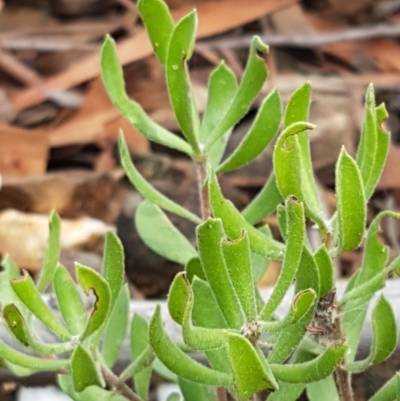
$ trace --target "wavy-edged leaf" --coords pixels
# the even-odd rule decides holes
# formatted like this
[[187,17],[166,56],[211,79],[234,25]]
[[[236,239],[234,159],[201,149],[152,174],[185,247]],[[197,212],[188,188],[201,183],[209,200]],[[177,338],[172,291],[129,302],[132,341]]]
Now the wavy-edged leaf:
[[295,298],[287,315],[283,320],[279,321],[272,321],[260,322],[260,332],[269,332],[269,333],[281,331],[287,327],[291,325],[296,324],[310,311],[310,309],[314,304],[317,296],[314,290],[310,289],[299,292],[295,297]]
[[126,284],[120,288],[120,292],[115,302],[114,307],[111,312],[108,320],[101,346],[101,353],[105,363],[108,368],[112,367],[116,361],[127,331],[129,320],[129,307],[130,295],[128,285]]
[[191,381],[205,384],[221,386],[231,386],[231,381],[230,375],[210,369],[196,362],[181,350],[168,336],[163,327],[161,316],[161,308],[158,304],[150,323],[149,333],[151,345],[157,356],[166,367],[179,376]]
[[333,373],[336,368],[340,363],[347,349],[347,343],[343,341],[337,341],[332,344],[325,352],[314,359],[310,361],[296,364],[270,364],[271,370],[276,379],[292,383],[307,383],[321,380]]
[[81,341],[82,341],[102,327],[105,322],[109,312],[111,296],[111,292],[108,283],[96,272],[92,269],[77,263],[75,265],[77,279],[86,295],[88,295],[90,290],[93,290],[96,300],[93,311],[90,317],[84,332],[81,336]]
[[241,401],[246,401],[255,393],[262,390],[269,390],[273,391],[277,389],[278,385],[266,361],[260,358],[264,358],[258,353],[250,342],[244,337],[240,335],[232,333],[226,333],[225,340],[225,344],[232,371],[233,378],[233,382],[237,399]]
[[382,294],[379,298],[372,311],[372,319],[373,339],[370,353],[368,357],[361,361],[350,362],[350,363],[346,365],[346,369],[353,373],[358,373],[367,369],[370,365],[379,363],[387,359],[394,351],[397,345],[397,329],[396,318],[390,304]]
[[112,311],[122,288],[125,275],[125,266],[124,259],[125,259],[123,246],[116,233],[110,231],[106,234],[102,275],[107,282],[109,286],[111,294],[110,305],[110,311]]
[[58,307],[68,330],[73,335],[77,335],[82,333],[86,327],[87,321],[86,311],[76,285],[71,276],[64,266],[59,264],[56,269],[53,281],[53,286],[57,301]]
[[[347,302],[341,313],[342,319],[342,327],[349,344],[349,351],[346,359],[351,362],[355,356],[360,335],[365,318],[368,304],[372,297],[374,288],[378,290],[384,283],[384,279],[389,272],[384,271],[389,257],[389,247],[381,242],[378,237],[380,230],[380,222],[384,217],[399,218],[399,214],[387,211],[378,214],[369,227],[365,244],[364,255],[361,268],[353,282],[352,288],[348,289],[342,302],[349,298],[351,293],[355,296]],[[363,291],[365,296],[357,297],[357,291]]]
[[163,0],[138,0],[137,7],[150,39],[154,50],[162,66],[165,67],[167,57],[167,53],[170,39],[174,27],[174,23],[173,21],[167,5]]
[[120,133],[118,142],[120,154],[121,162],[126,174],[131,182],[140,193],[146,198],[163,209],[189,220],[197,224],[201,222],[200,218],[165,196],[149,184],[138,171],[132,162],[128,148],[122,133]]
[[63,340],[70,340],[71,336],[64,326],[60,323],[49,308],[45,303],[42,298],[32,279],[28,273],[25,271],[21,277],[11,281],[11,286],[19,298],[32,313],[50,330],[54,332],[57,336]]
[[261,312],[261,316],[263,320],[269,320],[283,299],[286,293],[293,281],[295,277],[297,269],[300,263],[303,249],[303,245],[305,237],[305,225],[304,208],[302,204],[293,198],[288,198],[285,204],[286,211],[287,231],[286,251],[279,277],[272,293],[266,304]]
[[104,386],[104,380],[101,373],[99,368],[93,358],[87,350],[80,344],[78,344],[71,356],[71,373],[74,386],[75,389],[78,393],[83,391],[86,388],[92,385]]
[[257,312],[254,282],[252,274],[251,255],[249,241],[247,233],[243,232],[241,237],[237,240],[231,241],[226,239],[222,241],[222,249],[228,273],[245,315],[247,321],[251,321],[256,319]]
[[168,259],[184,265],[191,259],[197,256],[197,253],[186,237],[174,226],[164,212],[155,204],[148,200],[144,200],[139,206],[136,211],[135,218],[135,222],[138,233],[145,244],[156,253]]
[[213,329],[195,326],[192,324],[192,315],[194,303],[194,295],[189,283],[185,277],[185,273],[181,273],[176,276],[172,285],[168,300],[168,305],[170,313],[176,321],[180,319],[180,323],[182,326],[182,331],[184,342],[191,348],[197,350],[208,350],[222,347],[224,343],[223,330],[219,329]]
[[243,311],[238,297],[236,293],[227,269],[222,250],[222,241],[225,237],[221,220],[210,218],[196,228],[197,241],[199,252],[199,257],[209,284],[213,292],[219,306],[230,328],[239,329],[244,321]]
[[354,249],[358,247],[362,239],[364,232],[366,220],[366,199],[364,193],[364,189],[360,173],[358,169],[357,165],[350,155],[349,155],[343,147],[336,165],[336,185],[337,207],[339,232],[338,245],[338,252],[343,253]]
[[[221,121],[232,103],[238,86],[236,76],[223,60],[219,65],[210,75],[208,85],[208,95],[206,108],[203,117],[200,132],[200,141],[202,144],[206,143],[210,135]],[[217,167],[223,155],[227,141],[232,131],[232,127],[208,150],[207,159],[213,168]]]
[[104,42],[101,54],[102,78],[109,96],[114,104],[125,118],[140,132],[152,141],[156,142],[168,147],[176,149],[190,156],[192,155],[192,150],[190,146],[187,142],[176,135],[157,124],[150,118],[139,104],[134,101],[130,100],[126,93],[122,67],[119,61],[114,40],[108,35]]
[[210,135],[206,144],[206,149],[209,150],[215,142],[244,117],[261,88],[268,74],[268,71],[264,60],[259,54],[264,54],[268,51],[268,47],[264,44],[258,36],[254,36],[251,45],[247,64],[242,79],[231,104],[223,119],[213,131]]
[[246,207],[242,212],[243,217],[251,224],[256,224],[264,218],[271,214],[283,200],[283,198],[277,186],[275,174],[272,172],[269,178],[264,186],[261,190],[256,196]]
[[44,259],[39,278],[37,282],[37,287],[40,292],[44,292],[50,283],[53,277],[56,268],[58,263],[59,256],[60,250],[61,228],[61,222],[60,218],[57,213],[53,211],[50,216],[49,231],[49,236],[46,250]]
[[[323,232],[321,233],[324,235],[326,231],[321,203],[320,203],[313,173],[310,150],[308,130],[304,130],[298,134],[296,138],[298,146],[301,170],[301,184],[305,205],[307,212],[315,221]],[[292,124],[308,120],[311,101],[311,83],[307,82],[294,92],[289,101],[285,113],[285,129]]]
[[194,102],[187,62],[190,58],[193,51],[197,26],[197,15],[196,11],[192,11],[181,19],[173,29],[168,47],[166,67],[166,79],[170,100],[178,122],[184,136],[192,148],[195,156],[200,156],[199,137],[199,124],[197,111]]
[[210,171],[209,185],[210,197],[212,209],[214,216],[221,219],[223,224],[224,230],[231,239],[236,239],[240,237],[244,229],[249,237],[250,247],[253,252],[266,256],[271,259],[282,260],[284,255],[284,245],[265,235],[248,223],[245,219],[235,207],[232,202],[223,197],[216,175]]
[[8,304],[3,307],[3,317],[10,330],[21,343],[39,353],[46,355],[53,355],[69,351],[74,348],[72,343],[42,343],[36,339],[29,326],[16,305],[14,304]]
[[256,117],[249,131],[235,150],[216,170],[217,174],[225,173],[232,170],[237,169],[249,163],[262,153],[270,143],[277,133],[280,125],[282,114],[282,105],[279,93],[275,88],[264,100],[259,109]]
[[[315,302],[301,319],[297,323],[290,326],[281,332],[275,344],[268,357],[268,361],[271,363],[282,363],[287,359],[300,343],[304,336],[306,331],[306,326],[310,325],[313,319],[316,306]],[[307,247],[303,246],[303,250],[296,277],[295,294],[299,293],[305,290],[313,289],[317,296],[320,292],[319,281],[319,272],[313,256]]]

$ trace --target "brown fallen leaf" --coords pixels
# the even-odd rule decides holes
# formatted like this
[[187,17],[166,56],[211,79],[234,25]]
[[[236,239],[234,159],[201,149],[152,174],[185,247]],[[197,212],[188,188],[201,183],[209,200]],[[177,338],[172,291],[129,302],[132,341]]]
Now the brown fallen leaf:
[[0,124],[0,175],[7,176],[33,176],[43,174],[46,169],[48,159],[49,147],[49,139],[47,134],[42,130],[28,130],[11,126],[10,125]]

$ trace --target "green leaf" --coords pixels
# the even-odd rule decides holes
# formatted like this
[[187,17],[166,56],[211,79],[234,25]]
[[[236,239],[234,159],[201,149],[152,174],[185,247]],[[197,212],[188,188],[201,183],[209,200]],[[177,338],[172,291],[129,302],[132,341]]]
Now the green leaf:
[[[308,215],[316,222],[322,231],[321,235],[325,235],[326,229],[322,208],[318,195],[312,168],[308,131],[304,130],[296,136],[299,154],[301,170],[301,185],[304,198],[305,207]],[[304,85],[295,91],[288,103],[285,114],[285,129],[292,124],[304,121],[308,121],[309,112],[311,100],[311,83],[307,81]]]
[[104,381],[98,367],[89,352],[80,344],[78,344],[71,356],[71,372],[75,390],[79,393],[89,386],[93,385],[104,386]]
[[353,362],[346,365],[346,368],[351,372],[357,373],[366,370],[370,365],[379,363],[387,359],[394,351],[397,345],[397,331],[396,318],[390,304],[382,294],[373,309],[372,314],[373,341],[372,343],[370,355],[365,360]]
[[[208,85],[208,95],[206,108],[203,117],[200,133],[200,140],[202,144],[206,143],[209,136],[219,124],[228,110],[232,103],[238,86],[235,74],[226,65],[223,60],[219,65],[210,75]],[[207,159],[213,168],[217,167],[223,155],[227,141],[234,127],[230,127],[224,135],[208,150]]]
[[172,32],[168,48],[166,67],[166,79],[170,100],[178,122],[184,136],[191,146],[196,157],[200,157],[199,136],[199,124],[197,111],[194,102],[190,82],[190,78],[187,63],[191,56],[193,51],[197,26],[197,16],[196,11],[192,11],[179,21]]
[[232,333],[226,333],[226,347],[233,377],[233,382],[237,399],[241,401],[246,401],[255,393],[262,390],[276,390],[278,385],[268,365],[256,351],[252,344],[244,337],[240,335]]
[[191,259],[197,256],[197,253],[186,237],[173,225],[169,219],[161,209],[153,203],[145,199],[139,206],[136,211],[135,220],[137,230],[141,238],[146,245],[155,252],[168,259],[184,265]]
[[168,8],[165,2],[161,0],[139,0],[137,4],[139,13],[145,26],[155,52],[162,66],[165,67],[169,42],[174,27],[174,23]]
[[151,320],[149,333],[150,337],[150,342],[153,349],[157,356],[166,367],[179,376],[187,380],[210,385],[227,386],[231,385],[231,379],[228,374],[210,369],[196,362],[183,352],[168,336],[163,328],[161,317],[161,310],[160,305],[157,305],[155,312]]
[[76,277],[86,295],[88,295],[90,290],[93,290],[96,300],[94,308],[84,332],[81,336],[81,341],[82,341],[103,326],[108,315],[109,311],[111,295],[109,285],[99,274],[92,269],[76,263],[75,265],[76,269]]
[[[145,394],[148,390],[152,367],[152,364],[156,365],[155,356],[149,342],[149,325],[146,319],[135,312],[131,322],[130,339],[132,363],[120,374],[120,381],[124,382],[129,378],[133,376],[135,383],[135,387],[139,393]],[[156,369],[158,373],[164,377],[165,376]],[[166,378],[172,381],[176,381],[174,379]],[[165,372],[168,369],[164,367]],[[162,364],[158,361],[160,366]],[[143,397],[142,398],[147,399],[147,397]]]
[[192,155],[192,150],[190,146],[187,142],[176,135],[157,124],[150,118],[139,104],[129,99],[125,91],[125,84],[123,76],[123,71],[119,61],[114,40],[108,35],[104,42],[101,55],[101,60],[102,78],[111,100],[125,118],[140,132],[150,140],[168,147],[176,149],[190,156]]
[[333,375],[331,375],[319,381],[309,383],[306,388],[308,400],[311,401],[340,401],[339,395]]
[[378,182],[384,167],[388,153],[390,144],[390,133],[386,132],[382,129],[382,125],[384,121],[388,118],[388,113],[386,109],[384,104],[382,104],[375,109],[376,114],[377,134],[377,140],[376,151],[372,168],[370,168],[370,174],[367,182],[365,185],[365,189],[366,199],[369,199],[371,197]]
[[[389,256],[389,247],[381,242],[378,237],[380,230],[380,222],[384,217],[399,218],[398,214],[387,211],[378,214],[369,227],[365,244],[364,255],[361,268],[353,282],[353,286],[347,290],[345,295],[341,302],[344,303],[349,299],[342,311],[342,327],[349,344],[349,351],[347,357],[347,361],[351,362],[354,358],[357,350],[357,346],[364,321],[368,304],[373,295],[373,291],[381,288],[388,273],[385,269]],[[357,298],[357,292],[364,292],[364,296]],[[353,298],[349,297],[353,294]]]
[[371,401],[391,401],[400,399],[399,395],[400,385],[400,378],[399,373],[397,373],[389,380],[379,389],[377,393],[376,393],[368,400]]
[[45,254],[44,261],[42,266],[40,275],[37,283],[37,287],[40,292],[44,292],[50,283],[53,277],[56,268],[58,263],[59,256],[60,250],[61,228],[61,221],[57,213],[53,211],[50,216],[49,233],[49,237]]
[[329,291],[333,289],[335,285],[334,278],[334,269],[333,262],[330,256],[325,244],[322,244],[320,248],[314,253],[314,259],[317,265],[319,273],[320,281],[320,298],[324,297]]
[[276,379],[292,383],[308,383],[321,380],[333,373],[336,368],[340,363],[347,349],[347,343],[342,341],[337,341],[331,345],[325,352],[314,359],[307,362],[295,364],[270,364],[271,370]]
[[217,174],[225,173],[232,170],[237,169],[249,163],[262,153],[275,136],[278,131],[280,125],[282,114],[282,106],[279,93],[276,89],[271,92],[269,96],[265,98],[249,131],[235,150],[216,170]]
[[[314,316],[314,312],[316,307],[316,302],[309,310],[297,323],[290,326],[281,332],[275,344],[268,357],[268,361],[271,363],[282,363],[287,359],[300,343],[304,336],[306,331],[306,326],[311,324]],[[307,247],[303,246],[303,250],[299,266],[297,270],[295,292],[296,294],[306,290],[312,289],[318,295],[320,291],[319,286],[319,280],[318,269],[312,254]]]
[[365,98],[365,120],[361,136],[356,159],[357,165],[358,165],[364,187],[366,189],[375,160],[377,145],[377,128],[376,113],[374,89],[372,84],[370,84],[367,90]]
[[230,328],[239,329],[242,325],[244,321],[243,311],[229,275],[222,250],[222,241],[224,238],[224,233],[222,223],[220,219],[214,219],[210,218],[206,221],[197,227],[196,232],[199,251],[199,257],[209,284],[213,292],[219,306]]
[[255,320],[257,314],[255,292],[254,281],[252,276],[251,257],[249,241],[247,233],[243,232],[242,236],[238,240],[232,241],[226,239],[222,241],[222,250],[229,276],[232,282],[235,291],[238,297],[247,321]]
[[310,309],[314,304],[317,296],[314,290],[311,289],[302,291],[296,294],[295,298],[288,314],[283,320],[279,321],[272,321],[260,322],[260,332],[269,332],[269,333],[282,331],[284,329],[288,326],[298,323],[301,319],[303,319]]
[[203,280],[206,280],[206,277],[200,261],[199,257],[196,256],[188,261],[185,267],[186,277],[191,284],[195,276]]
[[308,81],[295,91],[289,100],[285,111],[284,122],[284,127],[286,128],[295,123],[300,122],[307,122],[309,119],[309,112],[311,101],[311,83]]
[[305,221],[303,205],[293,198],[288,198],[285,202],[287,226],[287,232],[286,251],[279,277],[272,293],[261,313],[262,320],[269,320],[283,299],[295,277],[297,269],[300,263],[303,248],[303,244],[305,237]]
[[87,323],[86,311],[76,285],[70,274],[65,267],[59,264],[56,269],[53,281],[53,286],[56,296],[58,307],[68,330],[73,335],[77,335],[83,332]]
[[11,281],[11,286],[19,298],[32,313],[50,330],[54,332],[57,336],[63,340],[70,340],[71,336],[65,328],[57,319],[49,308],[42,299],[41,295],[35,285],[32,279],[28,273],[25,270],[23,276],[20,277]]
[[29,346],[30,342],[30,337],[28,333],[28,328],[25,321],[23,317],[16,306],[16,305],[12,304],[8,304],[3,307],[3,317],[8,326],[10,330],[19,341],[26,346]]
[[242,212],[243,217],[247,220],[248,223],[253,224],[257,223],[272,213],[276,208],[283,200],[283,198],[277,186],[275,174],[272,172],[268,180],[264,186],[254,199],[250,202]]
[[123,246],[116,233],[109,231],[106,236],[105,241],[105,246],[102,275],[108,284],[111,292],[110,307],[110,311],[112,311],[122,288],[125,275],[124,252]]
[[297,401],[303,392],[306,385],[302,384],[292,383],[278,381],[279,389],[273,393],[268,396],[268,401]]
[[169,393],[167,400],[168,401],[181,401],[182,399],[181,395],[179,393],[174,392],[170,394]]
[[214,295],[208,283],[195,277],[192,283],[192,290],[194,294],[194,304],[192,314],[193,322],[198,326],[209,328],[228,328],[226,321],[218,305]]
[[364,194],[364,190],[359,170],[355,162],[343,147],[336,165],[336,185],[337,207],[339,231],[338,248],[338,253],[343,253],[354,249],[358,247],[363,237],[366,220],[366,200]]
[[218,399],[214,392],[212,387],[192,382],[186,380],[179,377],[178,382],[181,390],[185,400],[196,401],[218,401]]
[[69,359],[48,359],[31,356],[22,353],[10,347],[1,341],[0,342],[0,358],[4,358],[8,362],[9,362],[18,366],[40,371],[55,371],[63,369],[68,369],[70,364]]
[[140,366],[141,361],[143,364],[143,368],[139,370],[133,375],[136,393],[144,400],[148,399],[149,388],[152,371],[151,362],[154,360],[155,356],[153,352],[149,347],[149,326],[147,321],[142,316],[135,314],[132,320],[131,327],[131,353],[132,361]]
[[237,239],[242,235],[242,231],[245,230],[249,236],[250,246],[251,250],[258,254],[266,256],[271,259],[282,260],[284,255],[284,245],[265,235],[248,223],[245,219],[230,201],[225,199],[223,196],[215,173],[210,172],[209,185],[210,197],[213,214],[216,218],[220,218],[223,224],[224,230],[231,239]]
[[189,296],[190,289],[184,272],[179,272],[175,277],[170,287],[167,302],[168,309],[171,317],[174,321],[180,325],[182,325],[186,306],[189,300]]
[[206,145],[206,149],[210,150],[215,142],[220,138],[239,121],[244,117],[261,88],[268,74],[264,59],[260,54],[264,55],[268,51],[268,47],[264,44],[258,36],[254,36],[251,45],[248,59],[244,74],[231,104],[223,119],[222,120],[209,136]]
[[113,309],[108,320],[101,346],[101,352],[105,363],[107,367],[111,368],[116,361],[122,344],[126,334],[128,326],[129,314],[129,308],[130,294],[127,284],[121,287],[120,292],[117,298]]
[[138,171],[132,162],[128,148],[123,136],[120,132],[119,139],[119,147],[121,162],[127,176],[136,189],[146,198],[163,209],[189,220],[197,224],[201,222],[200,218],[168,198],[149,184]]
[[74,345],[71,343],[42,343],[36,339],[29,326],[18,308],[15,304],[8,304],[3,307],[3,317],[10,330],[21,343],[39,353],[46,355],[63,353],[72,350]]

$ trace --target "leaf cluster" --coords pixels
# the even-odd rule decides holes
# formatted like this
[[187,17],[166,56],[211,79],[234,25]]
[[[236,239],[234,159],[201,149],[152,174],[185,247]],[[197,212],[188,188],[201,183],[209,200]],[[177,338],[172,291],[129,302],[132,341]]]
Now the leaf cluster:
[[[129,293],[123,282],[124,260],[122,245],[114,233],[107,234],[102,274],[76,263],[76,277],[84,293],[94,292],[96,300],[90,314],[85,310],[81,296],[66,269],[58,263],[60,220],[54,212],[51,217],[49,243],[41,275],[36,285],[26,272],[22,276],[10,258],[5,257],[0,275],[0,292],[3,320],[10,332],[22,345],[22,351],[0,341],[2,364],[20,376],[42,370],[57,370],[61,388],[74,400],[146,400],[152,369],[178,383],[186,401],[217,401],[215,387],[224,387],[236,400],[246,401],[262,391],[270,393],[268,400],[294,401],[305,389],[310,400],[351,400],[351,376],[387,359],[397,347],[397,326],[392,307],[383,295],[374,297],[390,274],[400,272],[400,257],[390,259],[389,247],[380,241],[380,223],[383,218],[400,218],[398,214],[388,211],[382,212],[367,226],[367,204],[374,191],[387,157],[390,135],[381,128],[387,114],[384,104],[376,106],[373,87],[369,85],[365,100],[365,122],[355,159],[343,147],[336,164],[335,184],[337,209],[333,216],[325,216],[312,170],[308,132],[316,128],[308,119],[311,100],[311,83],[306,83],[295,91],[284,109],[279,92],[275,89],[265,97],[248,132],[234,151],[223,159],[226,144],[236,124],[245,116],[262,89],[269,72],[263,59],[268,47],[256,36],[251,43],[246,68],[240,83],[224,61],[213,71],[208,81],[208,102],[203,116],[197,112],[189,76],[188,61],[193,53],[197,24],[196,12],[191,12],[175,24],[162,0],[139,0],[138,9],[165,74],[170,100],[182,133],[180,137],[153,122],[139,104],[128,98],[115,44],[109,36],[105,40],[101,57],[103,79],[111,99],[118,109],[140,132],[151,140],[179,151],[192,159],[198,170],[201,216],[193,213],[163,195],[142,177],[133,162],[122,132],[119,138],[120,160],[128,178],[144,199],[135,213],[135,223],[142,240],[155,252],[184,266],[171,285],[167,302],[170,317],[182,328],[183,345],[173,342],[163,326],[161,306],[157,307],[149,322],[139,315],[129,316]],[[244,210],[240,211],[222,193],[217,176],[246,165],[256,158],[273,142],[273,172],[259,193]],[[348,283],[345,294],[339,299],[335,294],[334,258],[361,246],[364,251],[363,263]],[[270,297],[262,300],[256,285],[272,260],[282,261],[281,271]],[[371,301],[373,338],[369,356],[363,360],[355,359],[361,333]],[[131,364],[118,376],[111,371],[126,335],[130,338]],[[172,223],[165,212],[180,216],[195,224],[196,246],[192,244]],[[393,400],[400,392],[400,380],[396,375],[371,400],[376,401]],[[262,220],[276,212],[283,241],[275,240]],[[59,317],[43,301],[42,294],[52,282],[59,311]],[[41,321],[55,336],[53,343],[46,343],[35,329],[34,320]],[[276,310],[294,286],[294,293],[290,308],[282,319],[277,319]],[[318,233],[319,243],[310,242],[307,228],[310,222]],[[190,352],[203,353],[208,363],[204,365],[193,359]],[[134,382],[135,392],[125,382],[131,378]]]

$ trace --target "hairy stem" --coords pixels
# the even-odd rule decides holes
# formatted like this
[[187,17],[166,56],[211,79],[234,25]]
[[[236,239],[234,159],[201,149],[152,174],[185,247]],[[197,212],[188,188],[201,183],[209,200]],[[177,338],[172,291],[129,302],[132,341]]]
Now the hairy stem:
[[128,400],[133,401],[142,401],[141,398],[136,395],[126,384],[121,382],[115,374],[104,366],[102,366],[101,369],[103,376],[108,387],[115,390],[119,393],[127,398]]
[[[351,383],[351,375],[344,369],[345,361],[344,357],[340,365],[338,366],[335,372],[336,380],[339,390],[341,401],[354,401],[354,398]],[[343,339],[343,335],[341,325],[340,317],[339,316],[335,318],[334,327],[334,339],[339,340]]]
[[201,160],[196,162],[197,178],[199,191],[200,203],[201,207],[202,219],[205,220],[210,216],[210,208],[209,195],[207,181],[207,169],[206,171],[207,164],[206,159],[202,158]]

